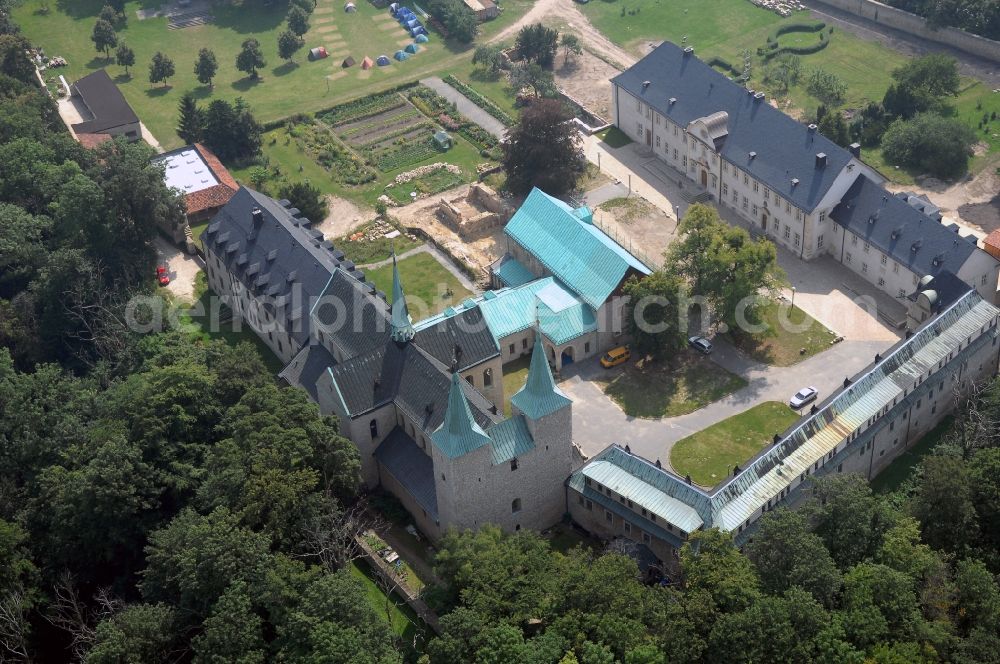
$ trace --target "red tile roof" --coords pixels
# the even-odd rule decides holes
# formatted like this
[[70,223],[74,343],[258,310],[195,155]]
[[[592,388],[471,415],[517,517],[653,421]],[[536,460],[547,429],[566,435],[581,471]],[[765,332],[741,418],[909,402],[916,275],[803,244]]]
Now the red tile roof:
[[192,214],[225,205],[239,188],[238,184],[221,162],[214,154],[201,144],[195,143],[193,147],[197,150],[205,163],[220,183],[185,196],[185,200],[188,214]]

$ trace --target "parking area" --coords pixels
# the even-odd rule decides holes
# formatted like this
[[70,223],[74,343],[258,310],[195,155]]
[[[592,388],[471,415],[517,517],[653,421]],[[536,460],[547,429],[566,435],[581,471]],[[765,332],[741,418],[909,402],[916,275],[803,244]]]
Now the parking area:
[[170,282],[165,288],[176,297],[189,302],[193,302],[195,298],[195,286],[198,275],[204,266],[200,258],[185,253],[159,235],[154,241],[154,245],[157,252],[158,265],[166,267]]

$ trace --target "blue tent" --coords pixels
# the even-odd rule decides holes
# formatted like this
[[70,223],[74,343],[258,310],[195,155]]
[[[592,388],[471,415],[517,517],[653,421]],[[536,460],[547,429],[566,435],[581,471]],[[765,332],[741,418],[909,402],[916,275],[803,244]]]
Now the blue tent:
[[411,18],[413,19],[408,20],[406,24],[409,29],[411,29],[421,24],[420,23],[416,18]]
[[422,34],[426,34],[426,31],[422,24],[410,29],[411,36],[415,37]]
[[409,58],[410,54],[404,51],[400,50],[395,53],[393,57],[398,61],[403,61]]
[[391,64],[390,60],[385,54],[378,56],[375,63],[379,66],[386,66]]
[[426,34],[418,34],[415,38],[415,42],[418,43],[423,44],[421,43],[426,43],[430,40]]
[[405,47],[405,51],[410,54],[416,54],[419,50],[419,46],[415,43],[411,43]]

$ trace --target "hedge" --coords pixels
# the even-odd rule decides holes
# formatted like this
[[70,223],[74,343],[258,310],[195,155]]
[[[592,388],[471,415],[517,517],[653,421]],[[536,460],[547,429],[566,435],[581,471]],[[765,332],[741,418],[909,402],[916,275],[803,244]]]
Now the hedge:
[[827,25],[823,22],[818,22],[814,23],[789,23],[778,27],[772,35],[775,40],[782,35],[793,32],[817,32],[823,30]]
[[738,77],[743,75],[742,70],[737,69],[727,61],[717,56],[714,56],[705,61],[709,66],[721,68],[729,72]]
[[514,124],[514,119],[504,111],[497,106],[494,102],[452,75],[448,75],[444,79],[445,82],[455,88],[474,103],[506,126],[510,126]]

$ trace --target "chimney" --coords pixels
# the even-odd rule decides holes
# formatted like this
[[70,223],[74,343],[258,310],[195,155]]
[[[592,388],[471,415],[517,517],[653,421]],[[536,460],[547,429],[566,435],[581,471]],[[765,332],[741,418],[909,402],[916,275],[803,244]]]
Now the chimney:
[[642,82],[642,88],[645,89],[649,87],[650,83],[649,79]]
[[827,156],[824,152],[820,152],[816,154],[815,163],[817,169],[821,169],[826,167],[827,161]]
[[752,160],[757,156],[757,153],[754,151],[750,151],[749,154],[749,159]]
[[791,180],[791,184],[793,188],[799,184],[799,179],[797,178],[792,178]]
[[849,145],[848,149],[851,155],[856,158],[860,158],[861,154],[861,147],[860,143],[853,143]]
[[262,224],[263,220],[263,214],[262,210],[258,207],[254,207],[252,211],[252,217],[254,228],[258,227]]
[[669,100],[669,105],[671,106],[675,104],[677,100],[677,98],[675,97],[671,97]]
[[762,92],[758,92],[754,94],[754,100],[758,102],[762,101],[765,97],[765,94]]
[[815,133],[817,129],[818,128],[816,124],[812,123],[808,124],[808,129],[809,133]]
[[691,46],[686,46],[683,50],[683,52],[685,56],[689,56],[694,53],[694,48]]

